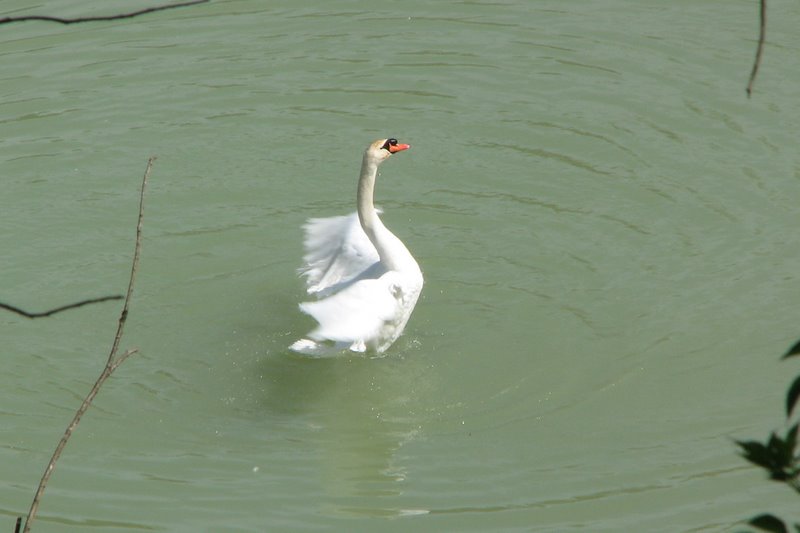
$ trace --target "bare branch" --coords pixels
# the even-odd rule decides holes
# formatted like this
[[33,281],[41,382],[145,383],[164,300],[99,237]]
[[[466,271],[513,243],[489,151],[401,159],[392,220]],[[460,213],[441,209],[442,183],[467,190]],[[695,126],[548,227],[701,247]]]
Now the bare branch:
[[156,157],[152,155],[148,161],[143,177],[140,193],[138,218],[137,223],[134,251],[129,282],[122,311],[119,318],[117,331],[115,337],[108,359],[108,366],[112,363],[114,357],[119,347],[128,313],[129,302],[131,298],[138,266],[141,248],[141,240],[144,210],[144,200],[147,183]]
[[41,499],[54,468],[74,430],[109,376],[131,355],[138,351],[134,349],[128,350],[118,357],[116,356],[128,314],[129,302],[132,294],[140,256],[145,193],[146,187],[155,157],[150,157],[142,181],[134,252],[128,288],[123,307],[119,318],[117,331],[105,366],[96,381],[78,409],[55,449],[42,477],[33,500],[25,522],[24,533],[28,533],[35,518]]
[[751,98],[753,85],[761,62],[765,39],[767,7],[766,0],[760,0],[760,25],[759,38],[754,62],[746,90],[748,98]]
[[0,24],[29,21],[43,21],[54,22],[66,25],[77,23],[100,21],[108,21],[132,18],[142,15],[154,12],[183,7],[209,2],[211,0],[191,0],[189,1],[153,7],[133,12],[114,15],[81,17],[73,18],[65,18],[50,16],[34,15],[15,17],[10,17],[0,18]]
[[1,302],[0,303],[0,309],[5,309],[12,312],[31,319],[43,317],[48,317],[52,315],[63,311],[80,307],[85,305],[113,300],[119,300],[124,297],[121,295],[112,295],[97,298],[89,299],[66,305],[42,312],[35,313],[29,312],[15,306]]

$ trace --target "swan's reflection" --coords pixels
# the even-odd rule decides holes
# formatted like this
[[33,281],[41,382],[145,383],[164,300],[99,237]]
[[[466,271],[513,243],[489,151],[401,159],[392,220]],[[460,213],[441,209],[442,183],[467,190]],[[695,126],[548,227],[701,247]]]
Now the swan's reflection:
[[320,484],[328,498],[324,509],[331,514],[364,514],[386,516],[411,514],[388,501],[376,501],[376,498],[389,498],[401,495],[408,475],[407,463],[397,451],[420,435],[426,410],[420,398],[432,389],[430,365],[420,352],[415,350],[413,341],[404,339],[395,346],[409,357],[396,354],[378,358],[344,354],[339,357],[319,359],[285,355],[273,358],[266,364],[265,372],[271,378],[264,400],[267,408],[276,413],[304,419],[309,429],[304,433],[313,443],[319,468]]

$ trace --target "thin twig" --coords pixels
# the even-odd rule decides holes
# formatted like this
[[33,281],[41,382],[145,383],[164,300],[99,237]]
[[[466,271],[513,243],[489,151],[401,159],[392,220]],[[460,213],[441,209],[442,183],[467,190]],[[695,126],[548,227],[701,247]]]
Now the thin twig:
[[15,533],[20,533],[21,523],[22,521],[22,517],[17,517],[16,522],[15,529]]
[[126,19],[154,12],[183,7],[209,2],[211,0],[192,0],[184,2],[152,7],[133,12],[114,15],[81,17],[73,18],[64,18],[52,16],[34,15],[0,18],[0,24],[28,21],[43,21],[54,22],[66,25],[70,24],[97,21],[108,21]]
[[43,317],[48,317],[54,314],[67,310],[90,304],[103,302],[113,300],[119,300],[124,297],[121,295],[113,295],[90,299],[74,303],[55,308],[47,311],[35,313],[29,312],[15,306],[1,302],[0,303],[0,309],[5,309],[20,315],[31,319]]
[[110,369],[110,373],[113,373],[116,369],[119,366],[130,356],[138,352],[138,348],[132,348],[127,350],[121,355],[115,359],[111,365]]
[[135,279],[138,268],[139,259],[141,247],[141,240],[144,210],[144,200],[146,187],[152,168],[153,163],[157,157],[151,156],[148,160],[146,168],[143,177],[140,193],[138,218],[137,222],[135,244],[130,277],[122,311],[119,318],[117,331],[115,337],[108,359],[108,366],[112,363],[114,357],[117,351],[121,340],[126,319],[127,319],[129,303],[132,295]]
[[746,90],[748,98],[751,98],[753,85],[761,62],[765,39],[766,25],[767,9],[766,0],[760,0],[760,25],[759,38],[754,62]]
[[105,367],[78,409],[59,442],[43,474],[26,519],[24,533],[28,533],[35,518],[39,505],[47,484],[56,464],[73,432],[84,414],[91,405],[93,400],[108,377],[131,355],[138,351],[134,349],[128,350],[118,357],[116,356],[128,314],[129,303],[133,290],[140,255],[145,191],[155,157],[150,157],[142,181],[139,204],[139,211],[136,232],[136,237],[130,277],[123,307],[119,318],[117,330]]

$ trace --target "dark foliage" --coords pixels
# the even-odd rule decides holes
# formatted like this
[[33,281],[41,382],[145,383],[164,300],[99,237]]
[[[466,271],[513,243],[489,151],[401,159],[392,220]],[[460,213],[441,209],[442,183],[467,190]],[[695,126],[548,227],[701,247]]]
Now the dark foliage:
[[[777,432],[772,432],[768,439],[764,442],[752,440],[736,442],[744,459],[766,470],[771,480],[784,483],[800,494],[800,453],[797,448],[798,430],[800,423],[793,423],[782,438]],[[756,529],[773,533],[788,533],[792,531],[800,533],[800,524],[794,523],[791,530],[781,519],[770,514],[761,514],[749,520],[748,524]],[[786,397],[786,416],[789,420],[800,397],[800,376],[797,376],[788,389]],[[783,359],[800,354],[800,340],[788,350]]]

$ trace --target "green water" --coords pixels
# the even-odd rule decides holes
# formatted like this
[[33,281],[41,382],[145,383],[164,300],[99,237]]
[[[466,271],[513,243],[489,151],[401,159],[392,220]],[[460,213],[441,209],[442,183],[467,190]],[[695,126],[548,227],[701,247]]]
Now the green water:
[[[227,0],[125,21],[66,26],[30,22],[2,27],[0,45],[0,300],[36,311],[88,297],[124,292],[129,275],[140,181],[148,156],[158,155],[147,195],[142,262],[122,348],[140,348],[106,384],[60,460],[40,509],[36,531],[732,531],[738,521],[768,510],[797,520],[797,498],[739,459],[732,438],[759,438],[781,424],[783,392],[798,368],[777,358],[800,334],[798,318],[800,81],[797,1],[770,2],[769,42],[753,100],[744,97],[757,31],[757,2],[489,1],[396,2]],[[404,336],[381,358],[350,356],[317,361],[292,355],[285,348],[314,325],[295,306],[305,295],[297,276],[304,219],[352,212],[361,152],[370,141],[390,135],[413,146],[383,166],[377,192],[386,225],[402,238],[423,268],[427,283]],[[0,530],[26,511],[53,447],[106,360],[121,305],[111,302],[35,321],[1,313]],[[5,0],[0,14],[101,15],[144,7],[135,1],[38,3]]]

